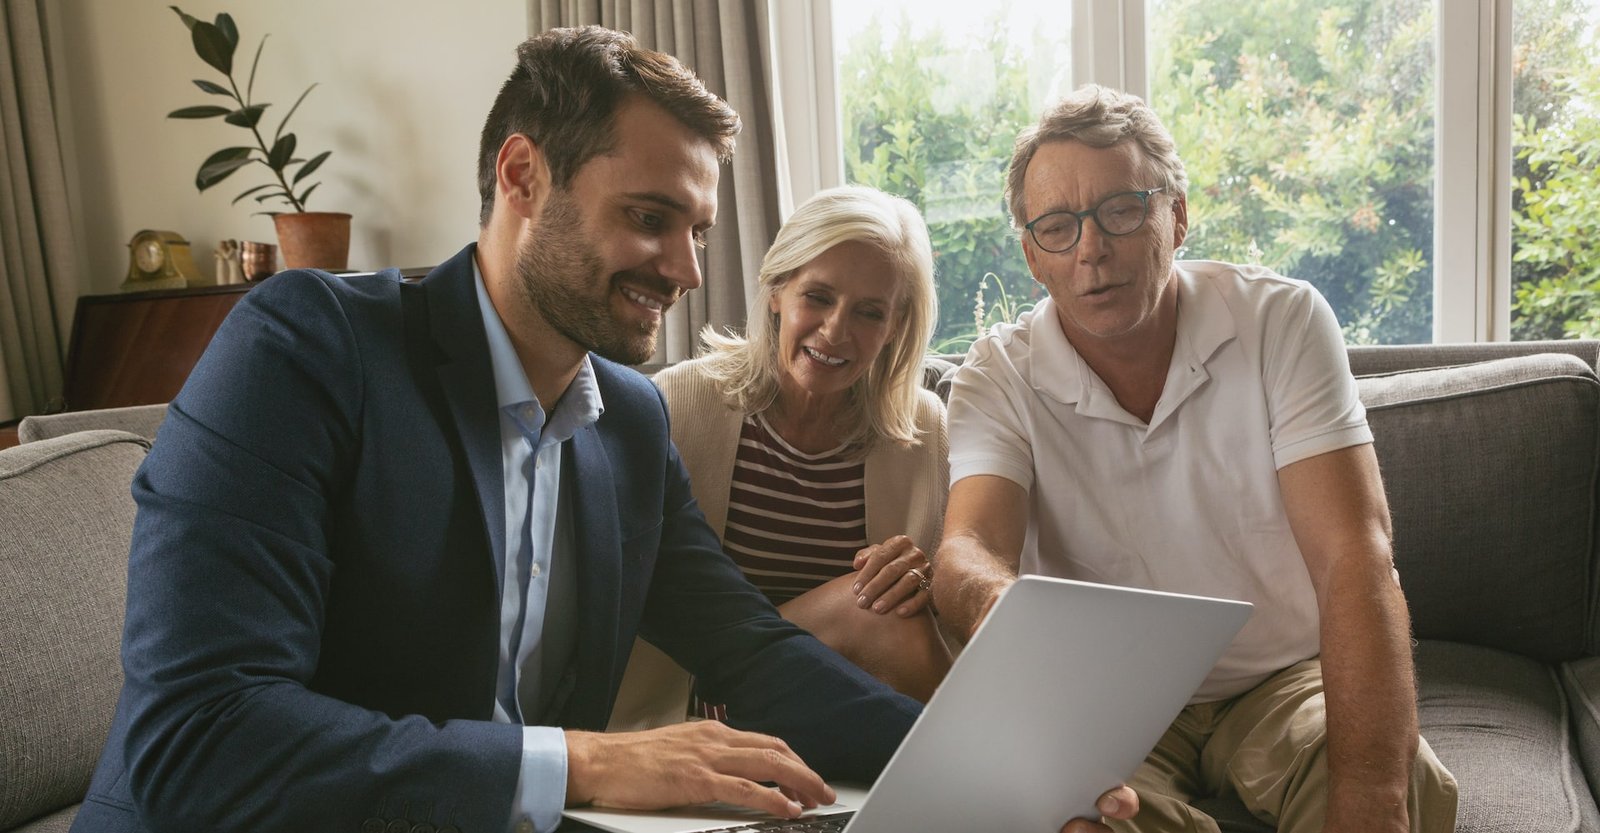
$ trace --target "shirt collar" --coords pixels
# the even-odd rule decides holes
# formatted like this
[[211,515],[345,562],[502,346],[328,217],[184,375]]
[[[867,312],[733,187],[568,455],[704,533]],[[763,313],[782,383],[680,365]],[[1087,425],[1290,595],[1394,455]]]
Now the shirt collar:
[[561,399],[561,404],[545,431],[548,415],[535,395],[502,321],[489,297],[475,256],[472,261],[475,288],[486,337],[495,384],[497,407],[517,424],[526,436],[539,438],[539,445],[563,442],[585,427],[594,423],[605,410],[589,355],[583,356],[578,372]]
[[[1204,365],[1220,346],[1236,337],[1236,322],[1222,295],[1210,281],[1188,269],[1184,261],[1176,261],[1173,276],[1178,292],[1178,332],[1173,364],[1186,363],[1197,368]],[[1046,297],[1031,311],[1031,382],[1036,389],[1065,404],[1074,404],[1092,396],[1093,374],[1062,331],[1053,299]]]

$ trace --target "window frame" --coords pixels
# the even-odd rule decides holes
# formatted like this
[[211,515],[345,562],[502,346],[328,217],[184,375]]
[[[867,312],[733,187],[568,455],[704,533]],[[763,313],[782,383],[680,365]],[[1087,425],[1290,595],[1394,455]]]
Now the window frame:
[[[1440,343],[1510,340],[1511,284],[1511,237],[1512,0],[1436,0],[1435,192],[1433,342]],[[817,191],[844,182],[830,0],[769,0],[776,86],[782,122],[778,129],[781,216]],[[1073,0],[1072,86],[1097,82],[1148,98],[1146,0]],[[1470,246],[1445,245],[1458,240],[1474,241]]]

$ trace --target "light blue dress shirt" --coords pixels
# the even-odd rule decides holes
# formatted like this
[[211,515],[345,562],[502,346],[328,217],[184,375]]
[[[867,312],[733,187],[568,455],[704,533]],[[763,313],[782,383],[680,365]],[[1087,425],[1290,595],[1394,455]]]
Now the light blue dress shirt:
[[[500,415],[506,527],[497,685],[493,712],[495,721],[520,724],[539,717],[548,705],[571,658],[576,605],[575,557],[570,482],[562,476],[561,446],[578,431],[594,423],[604,410],[588,356],[551,415],[546,413],[536,398],[503,324],[486,293],[481,273],[474,261],[474,280],[491,360]],[[559,824],[565,801],[567,762],[564,732],[558,727],[524,725],[521,766],[509,825],[512,831],[552,831]]]

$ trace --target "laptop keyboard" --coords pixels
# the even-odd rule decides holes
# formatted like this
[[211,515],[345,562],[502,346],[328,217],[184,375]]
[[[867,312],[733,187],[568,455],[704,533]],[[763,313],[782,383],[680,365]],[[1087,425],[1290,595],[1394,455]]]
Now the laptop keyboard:
[[753,823],[749,823],[703,832],[713,833],[842,833],[854,810],[844,811],[818,815],[792,820],[775,820]]

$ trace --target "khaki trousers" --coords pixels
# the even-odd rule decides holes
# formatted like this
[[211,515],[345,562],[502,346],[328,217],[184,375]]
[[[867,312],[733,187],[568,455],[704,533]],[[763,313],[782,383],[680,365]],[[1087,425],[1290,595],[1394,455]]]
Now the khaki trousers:
[[[1188,804],[1195,797],[1235,797],[1257,818],[1276,825],[1280,833],[1320,833],[1326,813],[1327,775],[1324,697],[1320,660],[1311,659],[1287,668],[1236,699],[1186,706],[1129,782],[1139,794],[1142,810],[1133,820],[1110,822],[1116,833],[1218,833],[1217,822]],[[1408,801],[1411,830],[1417,833],[1452,833],[1458,800],[1456,781],[1420,737]]]

